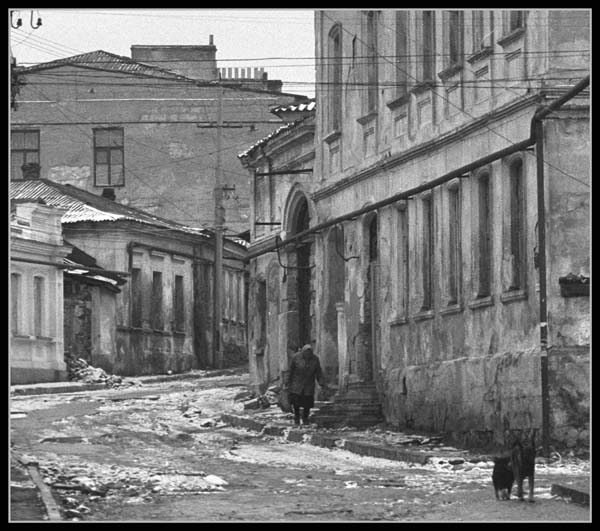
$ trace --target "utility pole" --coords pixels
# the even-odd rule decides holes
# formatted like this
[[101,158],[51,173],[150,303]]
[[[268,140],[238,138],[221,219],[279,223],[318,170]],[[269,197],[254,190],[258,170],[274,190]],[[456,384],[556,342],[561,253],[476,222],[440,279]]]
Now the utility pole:
[[214,263],[213,294],[213,362],[217,368],[223,368],[223,354],[221,337],[222,325],[222,302],[223,292],[222,288],[223,266],[223,242],[224,208],[222,204],[223,196],[223,188],[221,179],[222,167],[222,156],[221,154],[222,144],[223,109],[222,108],[223,86],[218,86],[218,109],[216,133],[216,159],[214,192],[215,210],[215,231],[214,236],[215,240]]

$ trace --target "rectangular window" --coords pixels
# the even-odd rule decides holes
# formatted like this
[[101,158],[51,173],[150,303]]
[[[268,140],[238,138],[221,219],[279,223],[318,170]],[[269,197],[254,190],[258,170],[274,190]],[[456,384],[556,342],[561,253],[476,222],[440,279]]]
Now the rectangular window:
[[142,327],[142,309],[143,305],[141,279],[141,270],[138,268],[132,268],[131,273],[131,326],[138,328]]
[[433,269],[433,239],[434,235],[433,218],[433,201],[432,194],[422,200],[422,221],[423,225],[422,240],[422,263],[423,301],[422,310],[430,310],[432,307],[432,291]]
[[462,13],[459,11],[449,11],[448,16],[448,58],[447,65],[459,64],[462,63],[462,34],[463,30],[462,23]]
[[461,227],[460,216],[461,212],[460,203],[460,188],[457,186],[448,189],[449,228],[449,233],[448,280],[448,285],[449,305],[457,304],[459,299],[460,285],[460,265]]
[[479,240],[478,244],[479,254],[479,276],[478,297],[486,297],[491,295],[491,255],[492,251],[491,234],[491,210],[490,187],[490,178],[488,174],[480,176],[478,183],[479,228]]
[[21,312],[20,308],[21,304],[21,275],[13,273],[11,275],[11,330],[13,335],[17,335],[20,330],[20,316]]
[[378,83],[378,54],[377,47],[376,14],[371,11],[366,13],[366,41],[367,45],[366,64],[367,102],[367,106],[366,110],[368,113],[377,111]]
[[151,305],[150,304],[152,328],[156,330],[163,330],[164,325],[163,318],[163,291],[162,272],[153,271],[152,278],[152,282]]
[[339,131],[341,127],[342,115],[342,55],[341,32],[341,26],[337,25],[331,31],[329,37],[329,51],[328,55],[329,71],[329,80],[331,84],[329,88],[329,131]]
[[185,329],[185,317],[184,294],[184,277],[180,275],[175,275],[174,282],[173,304],[174,306],[174,330],[183,332]]
[[398,311],[399,317],[408,318],[409,288],[409,240],[408,227],[408,208],[405,204],[403,209],[398,211],[399,216],[398,223],[399,238],[398,239],[398,274],[399,284]]
[[13,130],[11,133],[11,168],[10,179],[23,179],[22,165],[30,163],[35,163],[39,164],[40,158],[40,151],[39,142],[40,134],[39,130]]
[[123,128],[103,128],[101,129],[94,129],[94,164],[95,186],[124,186],[124,137]]
[[523,15],[523,11],[509,11],[509,33],[523,27],[524,18]]
[[512,267],[511,276],[511,284],[509,289],[513,290],[524,289],[525,285],[525,281],[526,263],[524,253],[524,197],[523,186],[523,166],[521,160],[516,160],[510,167],[510,238],[511,260]]
[[239,313],[241,322],[246,322],[245,307],[245,285],[243,272],[240,276],[238,286],[238,295]]
[[481,10],[474,10],[472,13],[472,28],[473,44],[472,48],[474,54],[484,48],[484,12]]
[[423,11],[422,16],[422,47],[421,68],[422,72],[421,81],[434,81],[434,62],[435,44],[434,21],[434,11]]
[[398,11],[396,14],[396,72],[397,90],[396,95],[398,98],[405,95],[408,90],[408,72],[409,68],[408,47],[408,13],[405,11]]
[[45,287],[45,278],[36,276],[33,280],[33,295],[34,317],[34,336],[44,336],[45,327],[44,325],[45,315],[45,295],[44,291]]

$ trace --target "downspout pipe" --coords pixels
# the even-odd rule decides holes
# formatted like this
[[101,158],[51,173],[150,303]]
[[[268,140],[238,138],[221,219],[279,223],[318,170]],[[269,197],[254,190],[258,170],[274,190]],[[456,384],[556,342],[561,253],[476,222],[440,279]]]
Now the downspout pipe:
[[538,210],[538,244],[539,254],[538,258],[539,276],[539,304],[541,364],[542,423],[542,445],[544,455],[548,456],[550,449],[550,413],[548,375],[548,333],[547,290],[546,236],[545,178],[544,171],[544,134],[543,119],[586,88],[590,82],[590,76],[588,75],[562,96],[535,113],[531,125],[531,135],[536,141],[537,206]]

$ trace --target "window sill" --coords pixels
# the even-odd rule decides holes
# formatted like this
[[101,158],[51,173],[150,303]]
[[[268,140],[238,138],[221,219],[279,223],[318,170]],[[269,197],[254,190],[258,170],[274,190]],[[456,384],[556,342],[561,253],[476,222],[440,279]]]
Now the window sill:
[[428,80],[426,81],[422,81],[415,85],[410,92],[416,95],[420,94],[435,87],[435,82],[432,80]]
[[490,46],[488,46],[483,48],[479,51],[473,54],[467,58],[467,61],[471,64],[488,57],[493,53],[493,48]]
[[520,39],[525,33],[525,29],[522,27],[514,30],[510,33],[504,36],[497,41],[497,44],[501,46],[501,47],[505,47],[510,44]]
[[98,184],[94,183],[94,187],[97,188],[124,188],[125,186],[125,184]]
[[391,326],[398,326],[406,324],[409,322],[407,318],[403,316],[402,317],[398,316],[393,316],[386,322]]
[[492,306],[494,305],[494,300],[492,296],[488,296],[484,297],[478,298],[468,304],[469,308],[472,309],[477,309]]
[[504,303],[509,303],[514,301],[525,300],[527,299],[527,291],[520,289],[510,290],[505,292],[500,295],[500,300]]
[[377,117],[378,113],[376,111],[372,111],[367,114],[363,116],[356,119],[357,122],[362,125],[365,125],[372,121]]
[[462,305],[458,304],[452,304],[447,306],[447,308],[440,311],[440,314],[445,316],[446,315],[450,315],[463,312],[464,309]]
[[417,322],[426,320],[433,319],[435,314],[434,314],[433,310],[423,310],[413,316],[413,320]]
[[53,342],[56,340],[54,338],[46,336],[32,336],[32,340],[33,339],[40,341]]
[[437,74],[439,78],[443,81],[447,80],[458,73],[463,70],[463,65],[456,63],[454,63],[443,70]]
[[36,340],[35,336],[26,335],[22,334],[12,334],[12,337],[15,339]]
[[341,130],[337,130],[330,133],[324,137],[323,141],[329,144],[337,140],[341,137]]
[[174,336],[178,336],[183,337],[187,334],[186,333],[185,331],[180,331],[176,330],[172,332],[173,337]]
[[408,102],[410,98],[410,92],[407,92],[401,96],[390,101],[386,104],[389,109],[392,110],[396,109],[408,103]]

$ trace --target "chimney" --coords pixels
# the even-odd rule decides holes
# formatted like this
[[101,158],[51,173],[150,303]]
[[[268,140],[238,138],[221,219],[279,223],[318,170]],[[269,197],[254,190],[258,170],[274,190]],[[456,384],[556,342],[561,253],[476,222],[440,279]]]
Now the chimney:
[[131,45],[131,56],[134,61],[154,66],[194,79],[209,81],[218,79],[216,56],[217,49],[214,45],[214,37],[209,35],[209,45]]
[[22,168],[23,179],[28,180],[40,179],[40,164],[33,162],[30,163],[26,163],[22,165],[21,170]]
[[114,188],[106,187],[108,188],[103,188],[101,196],[104,198],[114,201],[116,200],[116,196]]

